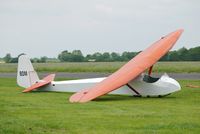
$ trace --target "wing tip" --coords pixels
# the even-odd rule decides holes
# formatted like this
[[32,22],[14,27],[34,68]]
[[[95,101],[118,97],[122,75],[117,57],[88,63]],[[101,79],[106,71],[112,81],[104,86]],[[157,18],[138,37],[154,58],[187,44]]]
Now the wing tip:
[[89,89],[84,89],[86,90],[83,90],[72,95],[69,99],[70,102],[73,103],[84,103],[89,101],[91,100],[87,100],[85,97],[86,94],[88,93]]
[[180,33],[178,34],[182,34],[184,31],[185,30],[181,28],[176,31]]
[[22,93],[26,93],[31,91],[35,89],[29,87],[29,88],[26,89],[22,91]]
[[26,89],[21,92],[23,93],[27,93],[28,91]]

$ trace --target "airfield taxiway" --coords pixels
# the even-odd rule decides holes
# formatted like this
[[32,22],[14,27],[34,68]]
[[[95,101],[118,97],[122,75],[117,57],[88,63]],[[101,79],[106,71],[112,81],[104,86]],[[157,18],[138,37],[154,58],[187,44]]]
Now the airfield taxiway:
[[[85,73],[73,73],[61,72],[57,72],[56,74],[56,78],[68,78],[77,79],[92,78],[105,77],[111,74],[109,73],[95,73],[91,72]],[[200,73],[167,73],[170,77],[180,80],[200,80]],[[0,73],[0,78],[16,78],[16,73]],[[38,73],[40,78],[41,78],[48,75],[50,73],[43,72],[42,73]],[[152,77],[153,76],[155,77],[159,77],[164,73],[153,73]]]

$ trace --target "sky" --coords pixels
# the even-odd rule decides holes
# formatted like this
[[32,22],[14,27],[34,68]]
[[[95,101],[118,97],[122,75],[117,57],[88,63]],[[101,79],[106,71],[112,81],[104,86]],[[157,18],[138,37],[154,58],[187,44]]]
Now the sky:
[[84,55],[99,52],[116,52],[121,53],[125,51],[139,51],[144,49],[165,35],[180,28],[184,28],[184,33],[173,48],[174,51],[182,47],[190,48],[193,47],[200,46],[200,1],[198,0],[0,0],[0,58],[10,52],[13,57],[25,52],[31,57],[42,57],[40,56],[56,57],[61,51],[66,50],[73,51],[71,50],[77,49],[82,51]]

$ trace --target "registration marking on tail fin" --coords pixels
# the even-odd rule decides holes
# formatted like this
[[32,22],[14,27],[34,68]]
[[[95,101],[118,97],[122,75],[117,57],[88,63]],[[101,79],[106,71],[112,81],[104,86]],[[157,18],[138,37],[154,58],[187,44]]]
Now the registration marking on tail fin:
[[55,74],[51,74],[45,77],[41,80],[37,82],[31,86],[27,88],[24,90],[23,91],[24,93],[29,92],[43,86],[47,85],[53,81],[55,77]]

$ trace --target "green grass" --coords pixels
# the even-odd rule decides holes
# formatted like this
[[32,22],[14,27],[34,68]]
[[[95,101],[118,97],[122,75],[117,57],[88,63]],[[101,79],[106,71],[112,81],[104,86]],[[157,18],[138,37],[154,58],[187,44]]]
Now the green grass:
[[79,134],[123,134],[127,133],[131,134],[134,133],[138,134],[143,133],[173,133],[171,134],[180,133],[200,133],[200,89],[185,88],[185,85],[190,84],[200,85],[199,81],[181,80],[182,89],[181,91],[166,97],[160,98],[142,98],[108,95],[94,101],[84,104],[72,104],[68,102],[68,100],[71,94],[67,93],[44,92],[26,93],[20,93],[23,89],[16,86],[15,79],[11,78],[0,78],[0,133],[17,133],[15,134],[24,133],[52,133],[56,134],[60,133]]
[[[82,62],[76,63],[72,63],[38,63],[34,64],[34,67],[37,71],[42,72],[108,72],[110,73],[115,71],[125,64],[125,62],[86,62],[80,63]],[[184,73],[182,72],[191,73],[193,72],[200,73],[200,62],[159,62],[155,65],[154,70],[156,72],[167,72]],[[0,64],[0,72],[16,72],[17,66],[17,64]]]

